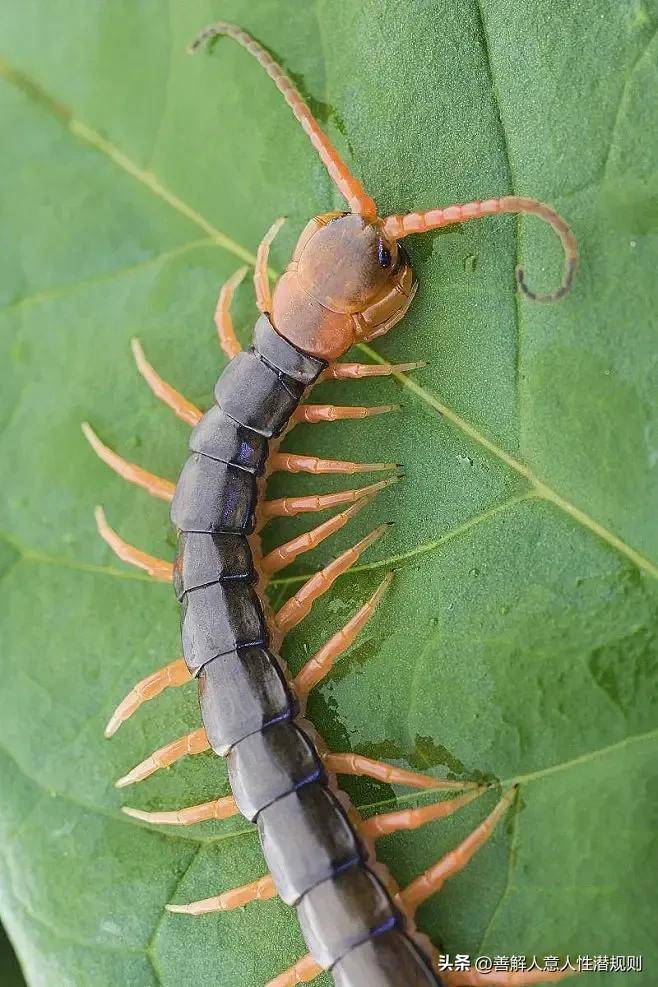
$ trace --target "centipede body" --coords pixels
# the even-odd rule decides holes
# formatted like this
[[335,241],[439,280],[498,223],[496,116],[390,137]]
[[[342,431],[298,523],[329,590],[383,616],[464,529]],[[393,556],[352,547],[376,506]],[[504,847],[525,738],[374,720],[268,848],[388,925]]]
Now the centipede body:
[[271,635],[253,582],[258,578],[248,539],[256,524],[257,477],[265,467],[268,443],[283,431],[307,388],[317,380],[327,363],[302,353],[277,334],[265,314],[256,325],[253,350],[234,357],[215,386],[216,404],[195,427],[190,442],[191,455],[184,467],[172,502],[172,521],[181,534],[173,581],[182,607],[183,652],[190,671],[198,673],[201,713],[212,749],[227,758],[229,778],[236,803],[245,818],[257,823],[266,860],[280,898],[297,909],[311,954],[324,968],[333,968],[337,985],[357,983],[349,970],[349,951],[367,941],[373,931],[386,936],[388,966],[393,965],[400,983],[438,983],[418,949],[399,930],[400,920],[390,895],[367,864],[368,853],[331,786],[314,743],[297,720],[300,705],[282,671],[280,659],[269,647]]
[[[267,273],[268,249],[281,221],[270,228],[259,249],[254,282],[260,312],[250,349],[242,352],[230,320],[230,300],[245,271],[238,272],[222,290],[215,315],[223,347],[230,359],[215,385],[213,406],[203,414],[157,376],[135,343],[137,365],[156,394],[192,426],[188,457],[175,487],[109,451],[86,424],[85,433],[100,456],[128,480],[171,502],[171,518],[178,535],[178,553],[173,567],[125,544],[99,514],[99,530],[121,557],[164,579],[171,578],[180,607],[183,659],[142,681],[118,709],[108,727],[108,735],[142,703],[166,687],[196,678],[203,728],[159,750],[117,783],[129,785],[185,754],[210,749],[226,759],[232,796],[170,813],[128,812],[149,822],[186,824],[239,812],[257,827],[269,874],[244,888],[172,910],[194,912],[219,910],[276,895],[295,908],[310,954],[270,983],[281,987],[309,981],[322,970],[330,970],[337,987],[439,987],[456,983],[436,970],[436,951],[414,925],[414,909],[464,865],[489,836],[515,794],[507,792],[487,819],[455,850],[402,890],[375,858],[374,840],[382,834],[412,828],[456,810],[480,793],[476,786],[452,801],[363,820],[337,785],[337,773],[363,773],[425,788],[439,781],[349,754],[332,754],[304,716],[306,696],[366,625],[391,582],[388,575],[373,596],[291,680],[278,650],[285,633],[308,615],[314,601],[384,533],[386,525],[376,529],[310,579],[276,615],[270,613],[265,591],[270,575],[341,528],[388,480],[335,497],[285,498],[277,504],[265,501],[266,476],[274,468],[322,473],[391,469],[392,463],[359,464],[280,453],[280,438],[298,421],[335,420],[391,410],[311,405],[306,398],[321,377],[351,379],[370,376],[368,367],[337,362],[355,342],[374,339],[398,324],[410,306],[417,288],[410,259],[398,240],[407,234],[501,212],[529,212],[549,222],[563,240],[566,257],[565,279],[550,299],[562,297],[572,281],[576,255],[573,233],[551,208],[526,197],[507,197],[380,219],[372,199],[349,172],[285,74],[260,45],[238,27],[221,23],[202,32],[194,46],[221,33],[231,36],[263,65],[299,119],[351,209],[313,218],[302,233],[289,264],[271,294]],[[351,505],[310,532],[262,556],[258,531],[271,516]],[[512,974],[489,981],[507,987],[523,983]],[[522,271],[517,272],[519,288],[533,298],[544,298],[528,291]],[[481,983],[461,976],[459,984]]]

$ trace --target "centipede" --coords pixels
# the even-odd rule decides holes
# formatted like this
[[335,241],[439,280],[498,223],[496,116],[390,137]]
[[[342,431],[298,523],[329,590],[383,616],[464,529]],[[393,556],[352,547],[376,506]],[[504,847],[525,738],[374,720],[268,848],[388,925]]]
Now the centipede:
[[[444,818],[482,795],[487,785],[443,780],[350,752],[332,752],[306,716],[307,698],[359,636],[383,600],[395,574],[388,573],[371,596],[293,676],[280,655],[285,636],[312,612],[313,604],[387,532],[389,524],[381,524],[308,578],[275,613],[268,604],[267,588],[274,575],[344,527],[367,504],[399,479],[398,464],[350,462],[282,451],[284,436],[296,425],[364,418],[393,411],[395,406],[343,406],[308,402],[311,389],[321,380],[345,381],[410,373],[423,366],[422,360],[399,364],[345,362],[340,360],[355,344],[371,342],[396,326],[409,310],[418,286],[409,254],[400,241],[408,236],[503,213],[530,214],[548,223],[561,240],[566,264],[560,286],[548,295],[531,291],[521,267],[516,270],[517,289],[531,300],[556,302],[569,291],[577,264],[577,244],[570,227],[554,209],[536,199],[515,195],[380,217],[377,206],[341,158],[289,77],[263,46],[238,26],[222,22],[204,28],[188,50],[209,49],[216,38],[227,35],[257,60],[287,102],[349,208],[314,216],[302,231],[289,263],[272,288],[268,251],[284,220],[276,218],[257,249],[253,278],[258,312],[251,348],[242,350],[231,317],[231,301],[248,268],[242,267],[220,289],[214,320],[227,362],[214,388],[214,405],[204,413],[155,372],[137,339],[131,343],[137,367],[153,394],[190,427],[189,455],[176,484],[150,473],[107,447],[87,422],[81,426],[94,451],[116,474],[170,504],[178,547],[174,563],[152,556],[123,540],[96,507],[97,532],[120,559],[173,586],[181,612],[182,657],[141,679],[117,707],[104,731],[109,738],[147,701],[196,678],[202,727],[159,748],[115,783],[122,789],[189,755],[209,751],[225,759],[232,794],[201,804],[149,812],[123,806],[128,815],[153,825],[187,826],[240,814],[257,829],[268,871],[254,882],[199,901],[168,905],[169,911],[191,915],[224,911],[275,897],[295,908],[308,953],[269,982],[268,987],[294,987],[329,970],[337,987],[451,987],[487,984],[510,987],[562,979],[564,972],[442,972],[437,948],[415,925],[416,909],[461,870],[487,841],[517,795],[514,787],[502,792],[494,809],[465,840],[403,888],[375,855],[378,838]],[[460,792],[431,803],[363,818],[337,782],[350,774],[420,790]],[[336,493],[266,499],[267,480],[274,472],[320,474],[385,474],[382,480]],[[260,541],[264,526],[276,518],[340,507],[339,513],[265,554]]]

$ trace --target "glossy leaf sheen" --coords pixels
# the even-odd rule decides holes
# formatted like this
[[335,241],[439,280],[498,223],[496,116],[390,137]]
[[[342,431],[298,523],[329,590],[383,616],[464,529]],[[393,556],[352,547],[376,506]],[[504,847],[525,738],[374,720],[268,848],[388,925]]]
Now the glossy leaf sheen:
[[[559,248],[540,223],[500,217],[408,243],[421,288],[408,318],[376,348],[388,360],[428,359],[405,387],[387,379],[321,386],[316,397],[344,403],[402,403],[400,416],[297,428],[287,447],[330,457],[402,462],[407,476],[274,586],[275,603],[283,600],[302,573],[312,571],[383,519],[395,528],[292,634],[284,651],[293,670],[356,610],[391,566],[397,575],[377,617],[310,704],[310,715],[334,750],[353,749],[438,775],[521,781],[520,799],[485,851],[420,912],[421,926],[452,953],[643,953],[650,969],[656,870],[648,801],[656,789],[655,681],[658,538],[654,490],[658,452],[655,273],[658,256],[655,160],[658,7],[655,0],[527,0],[282,3],[276,0],[183,3],[8,0],[3,11],[0,111],[3,117],[4,258],[1,347],[3,647],[0,838],[0,908],[33,987],[181,984],[260,985],[303,952],[295,915],[277,899],[229,914],[194,919],[164,912],[165,903],[209,896],[263,874],[256,831],[239,818],[186,830],[148,828],[120,814],[119,806],[170,809],[227,793],[226,765],[211,755],[198,756],[121,793],[111,783],[155,747],[199,725],[193,687],[160,696],[107,742],[101,732],[109,713],[133,682],[179,654],[178,615],[172,592],[119,563],[95,534],[92,509],[100,501],[123,536],[149,552],[174,556],[166,506],[121,482],[94,458],[78,427],[87,418],[107,444],[156,473],[174,479],[186,456],[187,428],[154,400],[133,368],[128,341],[137,334],[154,366],[190,399],[206,407],[221,365],[211,319],[219,284],[244,261],[277,215],[290,217],[272,252],[279,271],[308,217],[341,204],[282,100],[249,56],[227,41],[194,60],[183,53],[196,30],[218,16],[241,23],[269,47],[293,74],[384,213],[515,192],[535,195],[559,207],[576,231],[583,257],[573,292],[560,306],[533,306],[514,294],[513,265],[522,258],[531,286],[547,290],[559,276]],[[447,820],[381,843],[381,856],[405,883],[482,819],[494,793]],[[353,780],[345,786],[366,812],[428,798]],[[276,477],[275,494],[338,490],[344,478]],[[248,339],[256,309],[247,283],[234,310],[240,337]],[[269,547],[310,525],[303,517],[272,524]],[[601,973],[587,979],[589,987],[632,980]],[[633,985],[654,982],[648,972],[632,976]]]

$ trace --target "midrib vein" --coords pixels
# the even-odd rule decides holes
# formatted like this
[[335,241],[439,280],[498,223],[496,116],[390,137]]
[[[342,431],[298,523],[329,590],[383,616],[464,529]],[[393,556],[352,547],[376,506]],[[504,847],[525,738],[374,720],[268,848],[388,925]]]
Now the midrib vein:
[[53,116],[75,137],[103,154],[121,169],[147,188],[150,192],[201,229],[215,243],[251,265],[255,265],[255,255],[218,229],[196,210],[163,184],[153,172],[142,168],[120,149],[94,129],[76,117],[69,109],[54,98],[28,76],[5,59],[0,56],[0,75]]
[[[53,97],[24,73],[0,56],[0,75],[42,106],[76,137],[105,155],[119,167],[180,214],[202,229],[212,241],[251,265],[255,264],[255,255],[216,228],[198,212],[162,184],[154,173],[141,168],[121,150],[95,130],[74,116],[72,112]],[[399,383],[510,468],[529,482],[538,496],[552,503],[584,527],[616,549],[640,569],[653,577],[658,579],[658,566],[537,477],[527,466],[479,432],[476,428],[433,395],[409,378],[396,374]],[[382,364],[388,362],[364,343],[358,347],[375,362]]]
[[142,169],[118,148],[80,120],[71,117],[68,123],[69,130],[76,136],[97,150],[103,153],[122,169],[141,183],[151,192],[204,231],[215,244],[222,247],[250,265],[255,265],[256,256],[219,230],[208,221],[196,210],[181,199],[173,192],[161,183],[153,172]]
[[[536,495],[552,503],[628,558],[639,568],[658,579],[658,566],[627,544],[618,536],[609,530],[537,477],[528,466],[494,443],[463,418],[428,391],[403,374],[393,374],[399,383],[422,401],[440,414],[470,438],[506,464],[515,472],[524,477],[534,490]],[[374,362],[384,365],[388,362],[368,346],[360,343],[359,348]]]

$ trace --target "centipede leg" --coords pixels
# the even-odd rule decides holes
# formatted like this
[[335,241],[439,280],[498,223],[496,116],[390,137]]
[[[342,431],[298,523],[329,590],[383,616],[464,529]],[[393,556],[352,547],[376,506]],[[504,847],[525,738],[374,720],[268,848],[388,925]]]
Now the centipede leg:
[[309,953],[308,953],[289,968],[268,982],[264,987],[298,987],[298,985],[307,983],[313,980],[323,972],[323,968],[313,960]]
[[170,502],[173,498],[175,484],[125,460],[102,442],[88,423],[84,421],[81,425],[83,433],[91,446],[101,460],[107,464],[114,472],[127,481],[143,488],[154,497]]
[[313,456],[283,452],[273,453],[269,460],[270,472],[283,471],[294,473],[302,472],[313,474],[352,474],[391,470],[396,468],[398,464],[390,463],[377,463],[365,464],[339,460],[323,459]]
[[182,905],[167,904],[165,907],[171,912],[198,915],[213,912],[232,910],[255,901],[264,901],[277,896],[277,892],[271,875],[267,874],[256,881],[209,898],[196,901]]
[[372,377],[379,377],[405,373],[427,366],[426,361],[416,361],[398,364],[372,364],[350,363],[331,363],[321,375],[321,380],[351,380]]
[[105,729],[105,736],[109,738],[114,735],[122,723],[129,719],[143,703],[157,696],[167,688],[180,686],[190,681],[192,677],[184,661],[181,657],[139,681],[116,708]]
[[248,268],[244,266],[237,271],[225,282],[220,291],[214,315],[214,319],[218,334],[220,346],[230,361],[243,349],[236,336],[230,312],[230,307],[235,291],[246,275]]
[[359,833],[374,840],[397,832],[417,829],[430,822],[447,817],[480,796],[481,791],[473,791],[453,799],[437,802],[433,804],[416,808],[404,809],[372,816],[359,824]]
[[510,806],[516,794],[516,788],[512,787],[501,799],[487,818],[455,849],[449,852],[396,895],[405,910],[412,916],[423,902],[440,890],[446,880],[453,876],[465,867],[477,850],[481,848],[491,836],[498,822]]
[[168,767],[186,755],[202,753],[210,749],[208,738],[204,728],[200,728],[161,747],[140,763],[124,776],[117,780],[114,787],[121,788],[145,779],[161,768]]
[[324,495],[312,495],[292,497],[286,497],[264,502],[261,509],[261,519],[267,519],[284,516],[295,516],[300,513],[317,512],[345,504],[355,503],[363,497],[375,494],[398,481],[398,476],[357,489],[352,489]]
[[341,753],[328,752],[322,758],[327,770],[335,774],[370,777],[379,781],[390,784],[399,784],[418,789],[460,790],[476,788],[476,783],[453,781],[437,779],[429,775],[403,769],[390,764],[351,752]]
[[315,528],[291,540],[268,553],[261,561],[260,567],[262,572],[268,576],[292,563],[299,555],[311,550],[332,534],[338,531],[370,501],[371,497],[363,497],[349,508],[319,525]]
[[134,337],[131,341],[131,348],[138,370],[145,380],[153,394],[173,411],[182,420],[192,426],[196,425],[202,417],[202,413],[200,409],[186,399],[160,376],[146,359],[140,341]]
[[363,419],[397,410],[401,407],[396,404],[391,404],[371,407],[359,406],[340,406],[328,404],[300,404],[293,414],[292,421],[297,422],[314,423],[353,419]]
[[205,820],[218,820],[225,819],[237,814],[239,810],[232,796],[227,796],[204,803],[170,811],[145,811],[126,806],[122,806],[122,811],[133,818],[157,825],[174,825],[189,826]]
[[257,250],[254,278],[254,285],[257,305],[261,313],[272,313],[272,301],[268,271],[269,253],[271,244],[285,221],[286,217],[280,217],[270,227],[263,238]]
[[312,657],[307,661],[294,680],[294,687],[303,705],[311,689],[328,675],[336,660],[352,643],[374,613],[384,594],[392,581],[393,576],[390,572],[380,584],[373,595],[354,615],[343,628],[339,631]]
[[387,532],[391,525],[385,524],[375,529],[352,547],[341,553],[338,557],[309,579],[281,608],[275,616],[275,623],[281,634],[286,634],[308,615],[315,600],[328,591],[338,577],[353,566],[363,552]]
[[573,970],[551,972],[539,970],[481,973],[472,969],[464,972],[451,971],[447,972],[440,971],[441,980],[448,987],[532,987],[532,985],[554,983],[574,975]]
[[173,577],[173,565],[165,560],[159,559],[140,550],[126,542],[108,525],[102,507],[96,506],[95,515],[98,532],[103,539],[121,560],[144,570],[155,580],[163,582],[171,582]]

